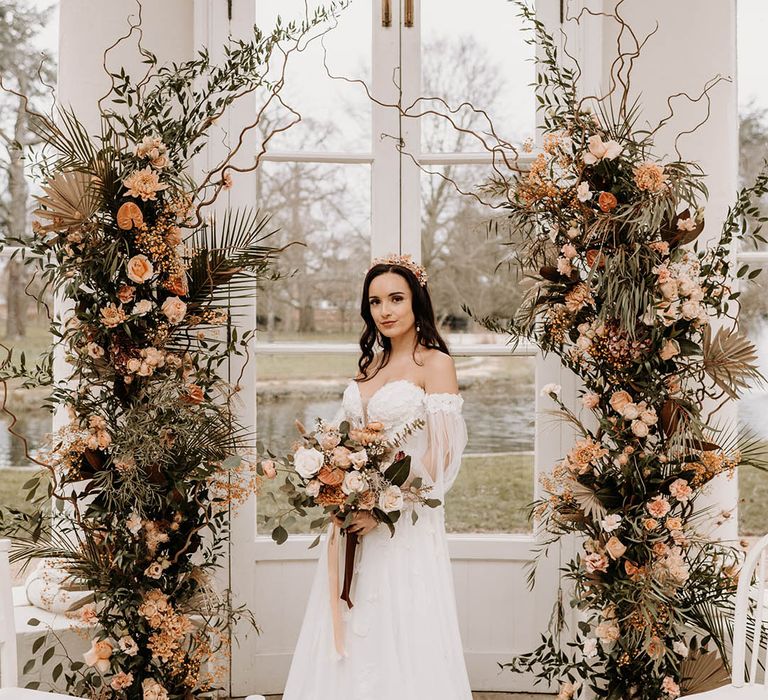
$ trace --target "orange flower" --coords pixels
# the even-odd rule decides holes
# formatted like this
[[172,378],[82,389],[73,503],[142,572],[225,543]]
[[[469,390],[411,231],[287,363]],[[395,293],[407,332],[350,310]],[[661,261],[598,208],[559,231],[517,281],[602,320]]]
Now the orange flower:
[[612,210],[617,206],[618,202],[616,197],[612,193],[608,192],[601,192],[598,199],[598,204],[600,208],[603,212],[608,212]]
[[664,655],[665,647],[661,639],[654,635],[646,644],[646,651],[651,658],[660,659]]
[[601,267],[605,267],[606,261],[606,256],[596,249],[591,249],[586,252],[586,260],[589,267],[593,267],[597,263]]
[[375,505],[376,501],[375,495],[372,490],[368,490],[361,493],[358,497],[357,503],[357,507],[363,510],[372,510]]
[[634,577],[642,573],[642,568],[638,566],[628,559],[624,561],[624,567],[626,572],[629,577]]
[[167,188],[168,184],[161,184],[158,175],[148,166],[141,170],[136,170],[123,180],[123,184],[128,190],[128,196],[145,200],[155,200],[157,192]]
[[338,485],[334,487],[324,487],[318,495],[314,499],[316,504],[320,506],[339,505],[345,503],[347,497]]
[[123,230],[129,230],[136,226],[141,226],[144,221],[142,212],[139,206],[134,202],[125,202],[119,207],[116,217],[118,227]]
[[183,403],[194,405],[200,404],[204,399],[204,391],[199,385],[193,384],[188,384],[186,387],[186,391],[182,398]]
[[322,483],[330,486],[337,487],[343,483],[344,479],[344,470],[342,469],[331,468],[327,466],[323,466],[317,476],[318,480]]

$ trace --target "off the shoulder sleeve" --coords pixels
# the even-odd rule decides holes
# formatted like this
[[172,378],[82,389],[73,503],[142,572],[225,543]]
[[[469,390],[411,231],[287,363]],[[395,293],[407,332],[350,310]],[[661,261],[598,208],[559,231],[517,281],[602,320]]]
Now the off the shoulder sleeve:
[[467,434],[465,422],[462,413],[463,398],[457,394],[443,393],[436,393],[426,395],[426,429],[427,441],[424,459],[424,465],[435,486],[435,496],[441,498],[452,486],[460,470],[462,456],[467,442]]

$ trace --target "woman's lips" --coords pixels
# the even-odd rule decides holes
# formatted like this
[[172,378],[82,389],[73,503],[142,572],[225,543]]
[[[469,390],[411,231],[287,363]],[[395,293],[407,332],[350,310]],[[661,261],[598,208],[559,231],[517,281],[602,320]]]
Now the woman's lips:
[[395,325],[396,321],[388,321],[386,322],[382,322],[382,324],[380,325],[387,326]]

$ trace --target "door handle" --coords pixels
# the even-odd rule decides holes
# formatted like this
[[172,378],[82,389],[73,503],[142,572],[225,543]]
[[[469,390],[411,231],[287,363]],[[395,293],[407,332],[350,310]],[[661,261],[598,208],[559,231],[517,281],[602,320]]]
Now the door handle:
[[414,0],[405,0],[404,27],[414,27]]
[[382,0],[381,10],[382,16],[381,21],[383,27],[390,27],[392,22],[391,7],[391,0]]

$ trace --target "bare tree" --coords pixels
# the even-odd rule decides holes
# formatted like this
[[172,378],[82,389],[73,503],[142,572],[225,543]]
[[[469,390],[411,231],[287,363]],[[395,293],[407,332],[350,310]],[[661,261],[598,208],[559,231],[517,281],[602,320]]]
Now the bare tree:
[[[8,0],[0,6],[0,64],[3,82],[33,100],[49,97],[45,85],[52,85],[55,80],[55,68],[48,58],[43,59],[34,44],[35,36],[47,22],[53,7],[42,10],[31,9],[23,0]],[[6,239],[26,240],[29,228],[29,187],[25,174],[25,151],[40,141],[30,132],[28,116],[21,98],[0,91],[0,144],[5,152],[0,152],[0,176],[8,184],[0,193],[0,227]],[[7,310],[5,336],[11,340],[17,340],[26,335],[26,318],[28,299],[26,292],[28,272],[17,258],[6,262],[6,298]]]

